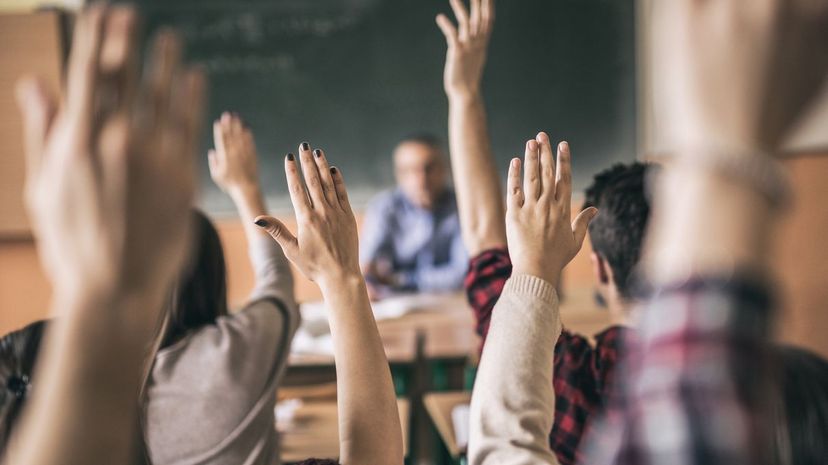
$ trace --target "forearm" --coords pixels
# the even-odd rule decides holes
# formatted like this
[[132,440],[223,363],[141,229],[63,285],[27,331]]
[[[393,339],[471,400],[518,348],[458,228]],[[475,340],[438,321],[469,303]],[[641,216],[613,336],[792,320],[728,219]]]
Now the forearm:
[[558,463],[548,444],[548,434],[553,425],[555,408],[554,390],[552,385],[554,346],[561,331],[557,296],[553,285],[536,277],[516,274],[508,282],[495,308],[487,343],[483,352],[472,398],[469,460],[471,464]]
[[738,270],[761,274],[767,269],[769,255],[769,245],[775,218],[769,203],[758,191],[713,172],[698,167],[694,168],[677,161],[665,169],[664,177],[660,182],[645,257],[648,274],[656,284],[685,279],[689,276],[728,276]]
[[464,243],[470,255],[474,255],[485,249],[506,246],[506,237],[504,220],[505,214],[500,180],[490,148],[484,103],[481,96],[453,96],[449,95],[449,141],[456,194]]
[[[112,298],[102,295],[87,295],[55,300],[56,314],[66,315],[55,319],[49,331],[35,377],[37,381],[29,406],[16,433],[16,439],[5,463],[36,465],[58,464],[129,463],[133,448],[134,431],[137,426],[137,397],[147,346],[155,326],[156,318],[147,318],[147,312],[153,312],[157,316],[162,305],[163,292],[147,292]],[[145,320],[136,324],[135,319]]]
[[270,240],[268,235],[265,231],[254,224],[254,219],[258,216],[268,214],[264,198],[258,183],[250,183],[249,185],[239,186],[228,191],[231,198],[235,205],[244,229],[246,238],[249,244],[260,238],[264,238]]
[[337,396],[339,416],[340,462],[345,465],[354,464],[400,464],[403,460],[402,436],[394,389],[388,363],[372,312],[365,284],[361,277],[356,275],[321,286],[328,311],[334,347],[337,381]]

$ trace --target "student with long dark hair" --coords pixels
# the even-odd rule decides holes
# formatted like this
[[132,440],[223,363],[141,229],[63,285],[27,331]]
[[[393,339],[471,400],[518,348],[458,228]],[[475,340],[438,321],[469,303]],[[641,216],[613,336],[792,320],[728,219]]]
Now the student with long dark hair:
[[12,432],[25,403],[31,392],[35,366],[47,321],[42,320],[29,324],[23,328],[3,336],[0,340],[0,458],[2,456]]
[[267,212],[258,179],[256,151],[252,134],[237,115],[225,113],[213,125],[215,149],[209,152],[209,166],[213,181],[233,199],[245,229],[251,263],[255,273],[255,285],[246,304],[236,313],[228,312],[225,262],[220,239],[210,220],[201,213],[195,213],[195,234],[191,260],[184,268],[171,296],[157,341],[157,351],[144,389],[145,433],[149,458],[155,465],[192,463],[231,464],[272,464],[278,462],[279,450],[273,415],[278,384],[285,369],[292,337],[299,324],[299,313],[293,297],[293,279],[289,265],[281,249],[253,220]]

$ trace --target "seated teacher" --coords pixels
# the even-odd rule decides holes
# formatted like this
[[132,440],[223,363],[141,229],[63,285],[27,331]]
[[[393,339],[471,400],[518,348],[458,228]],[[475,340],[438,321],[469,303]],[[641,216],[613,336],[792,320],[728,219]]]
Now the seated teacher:
[[444,152],[438,138],[425,134],[406,137],[394,148],[393,159],[397,187],[378,195],[367,207],[361,234],[360,262],[374,300],[396,293],[409,292],[441,292],[459,290],[468,267],[467,254],[462,243],[454,191],[449,185]]

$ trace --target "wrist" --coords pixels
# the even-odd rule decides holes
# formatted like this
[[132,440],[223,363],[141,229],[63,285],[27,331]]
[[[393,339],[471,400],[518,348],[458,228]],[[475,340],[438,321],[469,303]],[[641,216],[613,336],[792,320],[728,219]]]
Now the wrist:
[[464,89],[462,90],[452,90],[447,92],[449,103],[453,105],[468,105],[476,103],[481,100],[481,96],[479,90],[475,89]]
[[252,199],[261,199],[262,195],[260,187],[258,183],[253,182],[249,183],[242,183],[230,186],[226,190],[229,196],[236,202],[248,201]]
[[156,286],[140,288],[136,287],[131,288],[83,286],[72,289],[56,289],[52,300],[53,314],[67,320],[70,327],[78,327],[93,333],[105,333],[128,344],[132,341],[146,341],[155,329],[164,304],[167,288]]
[[557,287],[561,273],[560,271],[552,271],[545,267],[538,264],[529,264],[521,265],[517,264],[513,267],[512,276],[521,275],[526,275],[535,277],[543,280]]
[[323,294],[325,294],[339,290],[365,288],[365,279],[361,272],[357,270],[339,270],[339,271],[328,273],[324,276],[317,279],[317,283]]

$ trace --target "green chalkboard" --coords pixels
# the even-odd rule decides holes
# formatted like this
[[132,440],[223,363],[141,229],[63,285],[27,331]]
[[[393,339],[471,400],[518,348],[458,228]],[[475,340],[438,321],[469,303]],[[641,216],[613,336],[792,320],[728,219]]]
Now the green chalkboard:
[[[449,12],[448,0],[140,0],[149,33],[163,25],[177,26],[188,43],[188,59],[203,64],[210,79],[210,104],[206,124],[225,110],[238,111],[256,133],[264,186],[273,207],[285,206],[286,192],[281,158],[304,140],[327,151],[329,157],[341,167],[357,204],[393,182],[389,155],[396,142],[406,134],[427,131],[446,139],[447,103],[441,86],[445,43],[433,19],[438,12]],[[576,187],[583,187],[598,168],[635,157],[635,71],[634,0],[500,0],[484,83],[494,151],[505,173],[508,158],[521,153],[524,141],[544,129],[555,139],[566,138],[572,144]],[[229,201],[210,181],[205,158],[200,166],[203,183],[203,203],[208,211],[219,213],[231,210]],[[212,145],[211,135],[205,130],[203,151]]]

